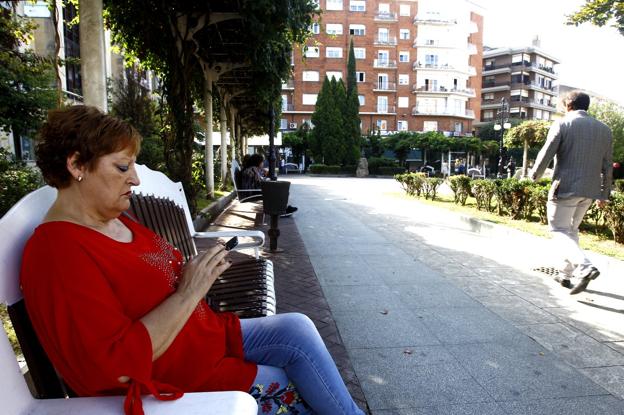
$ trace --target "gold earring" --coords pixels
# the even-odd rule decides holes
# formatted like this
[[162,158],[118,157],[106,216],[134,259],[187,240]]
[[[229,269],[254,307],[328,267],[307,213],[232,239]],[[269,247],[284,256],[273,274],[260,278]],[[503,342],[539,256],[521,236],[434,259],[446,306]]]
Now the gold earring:
[[81,182],[83,178],[82,176],[78,176],[77,179],[78,182]]

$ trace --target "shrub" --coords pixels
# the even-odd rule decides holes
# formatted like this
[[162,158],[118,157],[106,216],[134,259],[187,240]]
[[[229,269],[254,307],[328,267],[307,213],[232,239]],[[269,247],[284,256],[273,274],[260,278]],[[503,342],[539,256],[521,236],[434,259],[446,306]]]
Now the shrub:
[[345,174],[354,175],[357,169],[357,166],[355,165],[347,165],[341,167],[341,173]]
[[431,200],[435,200],[438,188],[443,183],[443,179],[435,177],[428,177],[424,179],[423,185],[423,189],[425,193],[425,199],[430,198]]
[[[370,157],[368,160],[368,165],[369,173],[375,175],[382,174],[379,169],[386,167],[399,167],[397,162],[392,159],[384,157]],[[400,173],[404,171],[404,169],[400,171],[394,173]]]
[[470,194],[471,190],[470,182],[471,180],[469,176],[463,175],[455,175],[448,178],[449,185],[451,189],[454,193],[454,202],[457,204],[465,205],[467,199]]
[[309,169],[312,174],[341,174],[342,171],[341,166],[335,165],[313,164],[309,166]]
[[614,188],[617,192],[624,193],[624,179],[618,179],[614,181]]
[[624,193],[620,192],[615,192],[609,197],[609,202],[603,207],[605,220],[611,231],[615,242],[620,243],[624,243]]
[[547,222],[547,210],[548,195],[550,187],[550,181],[545,185],[539,183],[541,182],[537,182],[530,186],[530,199],[531,211],[536,211],[538,215],[539,219],[541,223],[546,224]]
[[5,150],[0,149],[0,217],[4,215],[11,207],[27,194],[35,190],[43,185],[43,180],[38,170],[27,166],[22,162],[15,161],[12,155]]
[[495,194],[496,190],[496,185],[493,180],[483,179],[479,179],[471,181],[471,190],[476,200],[477,205],[477,209],[481,210],[492,211],[492,200]]
[[396,174],[394,177],[401,185],[408,195],[420,197],[422,193],[424,182],[426,175],[423,173],[405,173],[401,174]]
[[513,178],[507,179],[499,179],[495,180],[496,188],[497,206],[498,214],[502,216],[505,212],[515,219],[530,217],[531,213],[530,204],[530,187],[532,183],[530,180],[520,180]]

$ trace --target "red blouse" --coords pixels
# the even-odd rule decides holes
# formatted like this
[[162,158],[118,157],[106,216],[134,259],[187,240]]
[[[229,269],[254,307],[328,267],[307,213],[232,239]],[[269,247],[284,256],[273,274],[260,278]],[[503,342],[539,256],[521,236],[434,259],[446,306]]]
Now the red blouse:
[[[133,233],[133,242],[125,243],[116,241],[94,230],[68,222],[50,222],[39,225],[25,247],[21,273],[21,282],[27,309],[38,336],[51,361],[72,389],[81,396],[116,395],[122,394],[137,395],[139,384],[143,393],[176,389],[187,392],[232,390],[249,391],[257,370],[256,365],[244,360],[240,322],[234,314],[214,313],[202,299],[176,338],[164,354],[152,363],[152,346],[147,330],[139,319],[172,294],[182,269],[182,254],[153,232],[124,217],[119,218]],[[124,375],[132,378],[132,386],[120,383],[117,378]]]

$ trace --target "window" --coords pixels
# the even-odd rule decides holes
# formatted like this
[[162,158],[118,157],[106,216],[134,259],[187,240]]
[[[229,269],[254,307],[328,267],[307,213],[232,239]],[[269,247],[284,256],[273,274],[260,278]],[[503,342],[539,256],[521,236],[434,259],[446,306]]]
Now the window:
[[377,99],[377,112],[382,113],[388,113],[388,97],[386,96],[378,96]]
[[493,110],[487,110],[483,112],[483,119],[486,120],[490,120],[494,118],[494,114]]
[[385,120],[377,120],[376,123],[377,129],[381,131],[387,131],[387,121]]
[[343,28],[342,24],[332,24],[328,23],[327,25],[326,23],[326,33],[332,35],[342,35],[343,33]]
[[358,95],[358,97],[359,105],[361,106],[365,105],[365,96],[363,95]]
[[542,110],[538,109],[535,109],[534,112],[534,119],[541,119],[542,117]]
[[311,26],[311,32],[314,34],[319,34],[320,32],[320,27],[319,23],[313,23]]
[[398,107],[401,108],[408,108],[409,106],[409,97],[398,97]]
[[356,76],[357,82],[365,82],[365,72],[357,72],[356,70]]
[[327,47],[326,50],[326,57],[329,58],[342,58],[342,48],[338,47]]
[[288,96],[286,95],[281,95],[282,111],[288,111]]
[[438,55],[434,55],[428,54],[429,55],[425,55],[425,66],[428,67],[437,67],[438,65]]
[[401,4],[400,7],[400,16],[410,16],[410,5],[405,4]]
[[316,103],[317,98],[317,94],[303,94],[302,100],[302,104],[305,105],[315,105]]
[[287,119],[280,119],[280,129],[284,130],[288,128],[288,123]]
[[423,131],[427,132],[430,131],[437,131],[438,129],[438,122],[436,121],[424,121],[423,126]]
[[378,41],[381,42],[388,42],[389,40],[389,29],[385,28],[379,28],[378,31]]
[[512,63],[517,63],[522,62],[522,54],[514,54],[512,57]]
[[318,47],[307,47],[306,51],[305,52],[305,56],[308,58],[319,57],[320,55],[320,48]]
[[399,74],[398,78],[399,80],[399,85],[408,85],[409,83],[409,74]]
[[408,129],[408,122],[404,120],[401,120],[397,121],[397,130],[400,131],[407,131]]
[[487,93],[483,95],[483,99],[487,101],[488,100],[494,100],[495,95],[493,94],[495,93]]
[[325,10],[342,10],[343,8],[343,1],[341,0],[326,0],[326,6]]
[[356,59],[365,59],[366,49],[364,48],[355,48],[354,46],[354,54]]
[[410,55],[408,51],[400,51],[399,54],[399,62],[409,62],[409,55]]
[[326,76],[331,80],[333,76],[336,80],[337,81],[341,79],[342,79],[342,72],[338,71],[327,71],[326,74]]
[[364,36],[365,34],[365,25],[359,24],[350,24],[349,27],[349,33],[354,36]]
[[378,6],[378,10],[380,14],[389,14],[390,12],[390,4],[384,3],[380,3]]
[[454,132],[457,133],[461,134],[463,130],[463,124],[460,122],[455,122],[454,125]]
[[350,3],[350,9],[348,10],[355,12],[364,12],[366,9],[366,2],[361,0],[351,0]]
[[403,40],[409,40],[410,38],[410,30],[408,29],[400,29],[400,39]]
[[319,80],[319,72],[317,71],[303,71],[302,73],[302,77],[303,81],[312,82],[318,82]]

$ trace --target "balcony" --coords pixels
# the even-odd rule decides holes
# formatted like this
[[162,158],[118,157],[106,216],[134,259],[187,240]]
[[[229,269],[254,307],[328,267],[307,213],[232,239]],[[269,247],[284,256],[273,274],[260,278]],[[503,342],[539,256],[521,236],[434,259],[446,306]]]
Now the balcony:
[[417,116],[421,115],[434,116],[447,116],[465,118],[474,119],[475,117],[474,110],[468,109],[462,111],[458,111],[446,108],[442,109],[423,108],[413,107],[412,114]]
[[394,22],[398,21],[398,17],[397,13],[385,12],[377,11],[374,17],[375,21]]
[[448,64],[423,64],[419,62],[413,62],[413,70],[424,70],[445,71],[449,71],[461,73],[470,76],[476,76],[477,72],[475,67],[473,66],[456,67],[452,65]]
[[482,92],[496,92],[501,91],[510,90],[510,84],[507,82],[492,82],[484,81],[482,84]]
[[457,20],[449,17],[434,15],[428,15],[419,15],[415,16],[414,20],[414,24],[429,25],[457,25]]
[[294,88],[294,81],[292,80],[288,80],[286,83],[282,83],[282,90],[293,90]]
[[382,114],[396,114],[396,107],[394,106],[385,106],[381,105],[383,106],[377,106],[377,113]]
[[510,96],[510,106],[516,106],[515,104],[519,103],[523,103],[530,107],[535,107],[553,111],[556,109],[556,103],[550,101],[545,99],[539,99],[539,100],[527,97],[515,96]]
[[534,71],[539,72],[546,76],[554,78],[558,78],[558,76],[555,72],[553,67],[551,66],[539,65],[539,64],[527,61],[520,62],[512,63],[514,67],[520,66]]
[[435,39],[430,39],[416,38],[413,44],[413,47],[428,48],[447,48],[451,49],[455,47],[444,43],[439,40]]
[[378,82],[374,84],[374,86],[373,91],[380,92],[392,91],[396,91],[396,83],[392,82]]
[[397,68],[397,65],[396,60],[382,59],[374,59],[374,68]]
[[376,45],[380,45],[395,46],[397,45],[397,40],[396,36],[377,36],[374,41],[375,46]]
[[470,21],[468,25],[469,33],[472,34],[476,33],[479,31],[477,23],[473,21]]
[[478,53],[478,50],[476,45],[472,43],[468,43],[467,46],[468,53],[471,55],[474,55]]
[[290,112],[294,111],[294,104],[290,103],[292,104],[282,104],[281,108],[282,112]]
[[527,87],[530,89],[535,89],[553,94],[555,94],[556,89],[554,86],[550,86],[550,87],[543,84],[538,83],[534,81],[527,81],[519,82],[515,80],[512,79],[511,83],[517,85],[519,84]]
[[475,90],[472,88],[456,88],[458,87],[451,88],[447,88],[443,86],[436,87],[428,86],[418,86],[417,84],[413,84],[412,90],[414,93],[427,94],[443,95],[448,94],[454,94],[463,95],[469,97],[476,97]]

